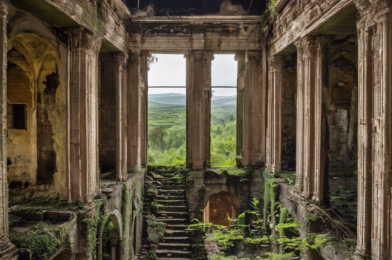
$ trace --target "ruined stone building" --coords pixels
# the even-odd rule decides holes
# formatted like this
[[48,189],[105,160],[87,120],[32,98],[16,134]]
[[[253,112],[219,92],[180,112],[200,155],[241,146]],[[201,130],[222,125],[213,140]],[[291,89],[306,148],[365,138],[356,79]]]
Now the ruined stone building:
[[[194,259],[212,259],[228,248],[187,228],[194,218],[202,222],[229,226],[238,220],[245,233],[229,240],[232,244],[226,254],[244,258],[279,259],[274,257],[287,254],[287,259],[392,259],[392,0],[39,0],[0,0],[0,83],[0,259]],[[149,61],[153,53],[183,54],[186,62],[186,164],[184,168],[148,166],[147,115]],[[232,169],[210,168],[211,88],[211,63],[215,54],[234,54],[238,64],[236,140],[237,167]],[[286,237],[293,243],[287,246]]]

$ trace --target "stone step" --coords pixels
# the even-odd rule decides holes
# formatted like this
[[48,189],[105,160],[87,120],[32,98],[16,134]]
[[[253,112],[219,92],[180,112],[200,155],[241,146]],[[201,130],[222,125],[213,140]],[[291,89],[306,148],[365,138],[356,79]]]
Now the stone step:
[[183,188],[183,185],[179,184],[163,184],[163,185],[159,187],[158,191],[161,190],[167,190],[171,189],[176,190],[174,189],[179,189]]
[[164,242],[167,243],[171,243],[180,244],[184,243],[185,244],[190,243],[190,238],[189,236],[179,237],[173,237],[165,236],[163,239]]
[[179,218],[188,218],[189,214],[188,212],[175,212],[163,211],[159,211],[157,214],[157,216],[162,218],[166,217]]
[[181,195],[185,196],[185,191],[183,190],[170,190],[158,189],[158,194],[161,195],[169,196],[176,195]]
[[184,230],[189,226],[186,224],[168,224],[166,227],[166,229],[173,230]]
[[182,230],[175,230],[166,228],[166,230],[164,236],[167,237],[171,237],[175,238],[176,237],[183,237],[188,235],[188,231]]
[[157,250],[156,253],[159,259],[161,257],[180,258],[184,258],[191,257],[191,251],[173,250]]
[[159,195],[158,194],[157,199],[165,199],[180,200],[185,199],[184,196],[185,195],[179,194],[172,195],[166,194],[164,195]]
[[186,204],[186,200],[163,200],[159,199],[157,200],[158,204],[167,205],[167,204],[175,206],[185,206]]
[[190,221],[189,220],[188,218],[157,218],[156,222],[163,222],[169,224],[186,224]]
[[189,214],[189,210],[188,206],[176,206],[170,205],[166,205],[162,207],[160,207],[161,212],[162,211],[175,212],[188,212]]
[[191,258],[157,258],[157,260],[191,260]]
[[168,243],[159,243],[158,248],[158,250],[173,250],[188,251],[190,250],[190,246],[189,242],[188,244]]

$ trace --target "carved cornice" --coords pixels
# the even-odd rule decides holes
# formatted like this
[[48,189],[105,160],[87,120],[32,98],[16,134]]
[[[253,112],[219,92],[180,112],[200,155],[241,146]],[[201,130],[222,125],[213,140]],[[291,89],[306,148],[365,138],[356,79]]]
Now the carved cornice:
[[83,28],[71,28],[66,31],[66,34],[68,34],[68,47],[71,49],[84,49],[91,52],[92,54],[96,54],[98,55],[100,51],[102,43],[102,40],[98,37],[87,31]]

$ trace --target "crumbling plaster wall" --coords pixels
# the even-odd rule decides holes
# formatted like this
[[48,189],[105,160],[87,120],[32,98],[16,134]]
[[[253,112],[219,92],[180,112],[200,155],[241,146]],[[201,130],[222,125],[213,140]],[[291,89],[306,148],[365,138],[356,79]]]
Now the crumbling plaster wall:
[[[66,166],[65,161],[65,141],[66,109],[65,90],[64,86],[67,81],[67,49],[58,39],[49,28],[44,25],[36,18],[22,13],[15,8],[11,6],[9,24],[10,29],[8,43],[8,51],[15,50],[20,53],[23,59],[13,59],[14,63],[22,67],[27,73],[30,78],[33,101],[32,99],[31,119],[35,122],[27,126],[35,132],[30,137],[32,145],[31,148],[30,164],[28,174],[31,182],[36,183],[37,179],[38,155],[40,154],[37,145],[40,138],[40,144],[45,146],[41,151],[43,166],[45,170],[52,171],[56,193],[60,193],[60,197],[65,197],[66,192],[65,171]],[[38,107],[43,114],[39,118],[41,122],[37,122],[38,116]],[[39,123],[42,129],[40,137],[37,132]],[[7,155],[12,156],[12,150],[9,150]],[[23,142],[16,141],[13,143],[23,144]],[[8,176],[15,176],[10,171]]]
[[355,177],[355,173],[357,169],[357,137],[358,107],[358,61],[357,40],[355,36],[337,37],[331,44],[329,48],[328,60],[329,64],[328,72],[329,102],[329,154],[330,158],[329,177],[337,177],[342,178],[336,182],[332,178],[330,181],[332,190],[342,185],[342,179],[344,179],[345,185],[352,188],[356,187],[356,178],[347,179],[344,177]]

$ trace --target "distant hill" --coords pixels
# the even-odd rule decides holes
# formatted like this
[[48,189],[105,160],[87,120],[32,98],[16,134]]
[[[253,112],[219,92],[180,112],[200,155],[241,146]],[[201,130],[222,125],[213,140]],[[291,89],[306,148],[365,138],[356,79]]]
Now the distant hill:
[[[182,94],[174,93],[168,93],[166,94],[149,94],[148,96],[149,106],[156,107],[162,107],[157,104],[173,105],[177,105],[175,106],[181,105],[185,106],[186,102],[186,96]],[[212,96],[212,107],[222,107],[227,106],[232,107],[230,106],[235,106],[237,101],[237,97],[235,96]]]

